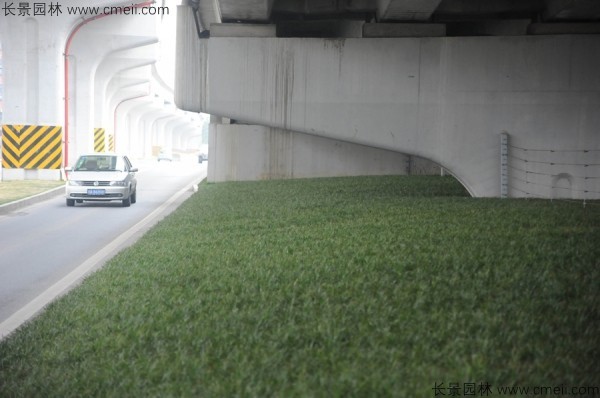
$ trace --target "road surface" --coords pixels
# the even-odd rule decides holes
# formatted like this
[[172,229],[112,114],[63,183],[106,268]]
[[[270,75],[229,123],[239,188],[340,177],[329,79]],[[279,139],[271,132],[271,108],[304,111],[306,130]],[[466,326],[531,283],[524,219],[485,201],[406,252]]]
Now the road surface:
[[43,293],[55,286],[61,284],[83,264],[92,269],[98,268],[125,246],[130,244],[192,193],[192,186],[206,176],[206,162],[199,164],[195,162],[174,162],[138,161],[133,164],[140,169],[138,174],[137,203],[123,208],[119,202],[94,203],[88,202],[71,207],[66,207],[64,195],[59,196],[31,206],[0,215],[0,340],[6,332],[7,323],[14,323],[15,314],[23,311],[26,306],[43,298]]

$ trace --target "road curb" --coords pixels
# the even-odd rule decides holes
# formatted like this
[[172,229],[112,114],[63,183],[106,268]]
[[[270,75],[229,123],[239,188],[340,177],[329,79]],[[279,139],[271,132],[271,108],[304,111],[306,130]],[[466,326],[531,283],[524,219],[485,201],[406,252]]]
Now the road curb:
[[18,209],[50,199],[60,195],[64,193],[64,186],[60,186],[58,187],[41,193],[36,195],[0,205],[0,215],[9,213]]
[[[206,179],[206,175],[193,180],[182,188],[144,218],[122,233],[116,238],[73,270],[21,308],[0,323],[0,342],[10,335],[22,325],[37,315],[51,302],[69,292],[89,275],[102,267],[109,260],[126,247],[131,246],[152,227],[167,216],[192,195],[196,186]],[[53,188],[51,192],[57,191]]]

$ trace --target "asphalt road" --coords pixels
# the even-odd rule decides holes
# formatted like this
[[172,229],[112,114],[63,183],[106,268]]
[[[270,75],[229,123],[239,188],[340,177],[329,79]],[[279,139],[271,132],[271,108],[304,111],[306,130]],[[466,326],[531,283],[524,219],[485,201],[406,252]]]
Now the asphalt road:
[[35,301],[47,301],[43,293],[58,285],[65,285],[65,280],[84,264],[89,268],[85,272],[96,269],[123,248],[132,243],[153,225],[174,209],[193,192],[192,186],[206,176],[206,163],[140,161],[133,164],[139,168],[137,203],[122,208],[120,202],[92,203],[88,202],[67,208],[63,194],[33,205],[0,215],[0,327],[12,322],[16,314]]

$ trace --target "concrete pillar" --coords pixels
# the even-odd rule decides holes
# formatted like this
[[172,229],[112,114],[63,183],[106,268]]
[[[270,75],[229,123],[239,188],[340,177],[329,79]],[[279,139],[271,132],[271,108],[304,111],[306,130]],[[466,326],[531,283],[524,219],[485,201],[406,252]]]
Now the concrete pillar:
[[143,84],[138,90],[122,90],[110,97],[109,105],[107,108],[106,124],[110,127],[110,132],[114,136],[115,148],[117,152],[125,153],[129,149],[127,129],[128,122],[127,115],[130,109],[141,102],[150,104],[152,100],[148,92],[147,85]]
[[406,167],[408,156],[397,152],[385,150],[299,133],[261,126],[236,124],[221,124],[211,123],[209,137],[210,158],[208,178],[209,182],[321,177],[364,175],[407,174]]
[[115,125],[115,143],[117,152],[126,153],[130,153],[133,145],[135,141],[132,139],[131,130],[137,121],[137,116],[129,114],[136,108],[143,107],[153,104],[154,100],[145,94],[143,97],[133,96],[120,102],[120,104],[116,110]]
[[180,116],[180,117],[173,119],[169,121],[165,124],[165,137],[167,144],[170,148],[179,150],[186,149],[182,147],[181,133],[180,129],[189,122],[184,118]]
[[145,117],[149,116],[152,112],[156,112],[162,108],[160,103],[155,99],[150,102],[145,101],[138,103],[130,108],[127,117],[128,128],[127,132],[128,140],[128,147],[127,151],[132,157],[143,158],[146,151],[145,145],[146,137],[148,134],[144,120]]
[[61,25],[65,22],[60,18],[27,18],[6,16],[0,13],[0,36],[2,40],[4,77],[4,124],[43,124],[61,125],[63,113],[62,94],[63,83],[62,64],[62,50],[66,34],[66,28]]
[[[4,84],[3,109],[3,124],[8,125],[55,126],[62,127],[64,110],[63,97],[62,51],[66,35],[66,19],[59,17],[21,17],[17,15],[7,15],[4,11],[0,13],[0,35],[2,42]],[[61,178],[60,169],[42,169],[2,168],[0,179],[45,179],[52,180]]]
[[167,114],[165,115],[161,115],[156,118],[153,123],[151,128],[152,140],[155,146],[166,147],[165,128],[166,123],[171,120],[177,118],[178,116],[174,114]]
[[171,123],[179,118],[179,113],[175,114],[170,117],[160,119],[156,123],[156,129],[158,138],[157,139],[157,144],[164,148],[172,149],[172,144],[171,140],[170,129]]
[[69,123],[70,127],[69,142],[69,160],[75,161],[78,155],[94,151],[93,127],[94,128],[92,111],[94,108],[94,98],[93,81],[97,62],[96,57],[89,54],[71,55],[68,60],[70,73],[68,78],[70,79],[69,106]]
[[98,66],[95,77],[94,86],[95,103],[94,116],[94,127],[100,127],[109,128],[113,125],[114,115],[114,109],[110,108],[112,99],[119,91],[137,87],[144,93],[150,94],[150,85],[149,66],[155,61],[149,59],[127,58],[123,57],[119,52],[108,57]]

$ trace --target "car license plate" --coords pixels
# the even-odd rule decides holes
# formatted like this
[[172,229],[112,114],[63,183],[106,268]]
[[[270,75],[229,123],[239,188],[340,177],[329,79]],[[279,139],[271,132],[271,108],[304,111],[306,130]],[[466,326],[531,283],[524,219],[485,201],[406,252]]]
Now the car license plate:
[[101,196],[105,195],[105,190],[103,189],[88,189],[87,192],[88,195],[91,196]]

